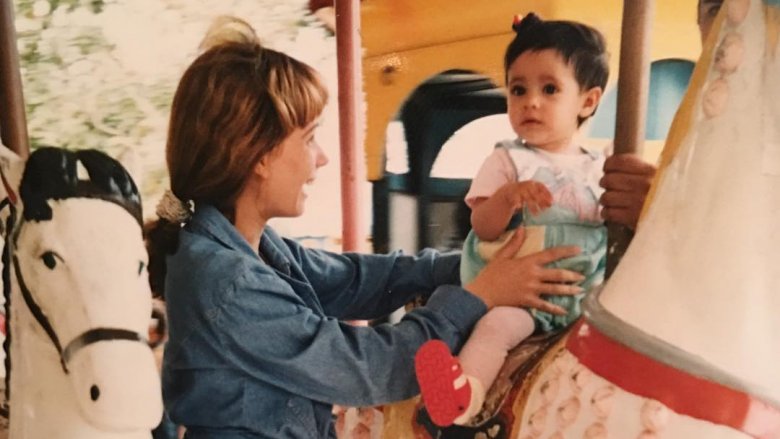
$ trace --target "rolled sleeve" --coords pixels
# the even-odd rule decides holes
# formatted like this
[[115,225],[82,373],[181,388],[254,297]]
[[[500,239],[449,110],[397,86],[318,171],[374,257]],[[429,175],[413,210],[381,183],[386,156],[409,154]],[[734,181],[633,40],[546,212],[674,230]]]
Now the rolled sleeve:
[[[446,285],[438,288],[429,299],[426,305],[429,309],[439,312],[443,315],[463,334],[468,334],[479,319],[487,312],[487,308],[485,304],[481,299],[460,287]],[[456,346],[450,346],[452,349]]]

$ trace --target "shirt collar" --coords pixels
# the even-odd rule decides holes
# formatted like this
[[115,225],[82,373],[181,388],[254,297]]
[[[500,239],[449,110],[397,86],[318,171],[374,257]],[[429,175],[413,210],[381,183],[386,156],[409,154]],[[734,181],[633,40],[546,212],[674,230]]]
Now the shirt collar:
[[[249,255],[254,258],[259,258],[258,249],[253,249],[247,241],[219,210],[211,205],[198,205],[188,226],[205,233],[209,235],[227,247]],[[279,236],[270,226],[266,225],[260,239],[260,249],[270,265],[288,276],[291,272],[289,259],[283,250],[282,240]]]
[[204,232],[212,237],[227,247],[233,249],[258,257],[257,250],[252,248],[248,242],[218,209],[211,205],[197,204],[192,218],[187,226],[198,231]]
[[[560,157],[565,155],[548,152],[544,150],[539,149],[527,143],[521,138],[517,137],[512,141],[513,147],[520,148],[524,148],[538,153],[545,154],[549,156],[556,156]],[[578,146],[579,150],[593,160],[598,160],[599,155],[581,146]],[[576,154],[571,157],[578,157]]]

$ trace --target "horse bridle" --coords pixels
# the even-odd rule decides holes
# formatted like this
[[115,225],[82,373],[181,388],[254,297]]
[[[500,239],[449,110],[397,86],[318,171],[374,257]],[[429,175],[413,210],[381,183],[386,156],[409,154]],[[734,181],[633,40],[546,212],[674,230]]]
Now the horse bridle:
[[[59,354],[61,364],[64,372],[69,373],[68,364],[71,358],[81,349],[91,344],[103,341],[124,340],[143,343],[147,345],[146,337],[137,332],[119,328],[94,328],[86,331],[72,340],[63,348],[61,343],[50,321],[35,300],[24,279],[18,258],[13,251],[13,244],[15,238],[8,238],[12,246],[9,251],[13,258],[13,264],[17,280],[26,305],[36,320],[48,336]],[[15,210],[12,206],[11,215],[15,215]]]

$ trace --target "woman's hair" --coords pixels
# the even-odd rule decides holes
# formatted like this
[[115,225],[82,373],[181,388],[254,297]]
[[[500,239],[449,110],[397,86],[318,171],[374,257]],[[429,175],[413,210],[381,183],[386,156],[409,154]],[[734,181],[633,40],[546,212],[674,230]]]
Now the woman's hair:
[[246,21],[236,17],[226,15],[222,15],[214,19],[199,46],[200,51],[205,51],[216,46],[227,43],[238,43],[253,44],[258,42],[257,34],[254,28]]
[[[311,67],[285,54],[261,46],[251,26],[241,20],[219,17],[220,26],[212,26],[200,47],[206,50],[187,68],[180,81],[173,100],[166,149],[166,157],[171,190],[176,197],[186,203],[213,205],[233,222],[235,202],[256,163],[275,148],[297,128],[304,128],[320,115],[327,101],[327,92],[317,72]],[[152,289],[157,295],[163,295],[165,271],[165,255],[175,252],[178,242],[178,232],[181,226],[162,219],[146,226],[150,257],[149,270]]]
[[[575,78],[581,90],[588,90],[594,87],[599,87],[603,90],[606,86],[609,74],[608,57],[605,40],[602,34],[596,29],[581,23],[570,21],[544,21],[534,13],[530,13],[520,20],[516,20],[513,24],[513,28],[516,33],[515,38],[511,41],[506,50],[504,59],[505,81],[507,80],[508,71],[514,61],[524,53],[529,51],[534,52],[551,49],[559,53],[565,62],[573,67]],[[578,123],[582,124],[586,118],[578,118]]]

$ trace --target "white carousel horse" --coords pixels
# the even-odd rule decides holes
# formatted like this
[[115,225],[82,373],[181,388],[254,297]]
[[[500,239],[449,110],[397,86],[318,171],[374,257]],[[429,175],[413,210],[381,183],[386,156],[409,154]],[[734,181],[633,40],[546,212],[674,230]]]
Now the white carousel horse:
[[[41,148],[32,153],[25,166],[18,192],[6,186],[12,201],[19,201],[12,210],[5,260],[6,300],[10,300],[10,439],[94,438],[149,439],[162,414],[160,382],[152,352],[146,343],[152,304],[146,272],[147,254],[142,240],[140,198],[135,184],[118,162],[97,151],[72,152],[54,148]],[[80,179],[79,167],[86,170],[89,179]],[[4,181],[10,186],[13,177]]]
[[437,431],[416,411],[416,422],[409,422],[408,414],[395,417],[385,427],[385,437],[499,438],[589,438],[706,438],[711,439],[780,438],[780,317],[780,276],[777,253],[780,243],[780,6],[779,0],[726,0],[671,131],[652,197],[636,236],[617,269],[601,291],[591,293],[584,303],[585,317],[535,366],[514,376],[516,382],[494,417],[474,428],[459,427]]

